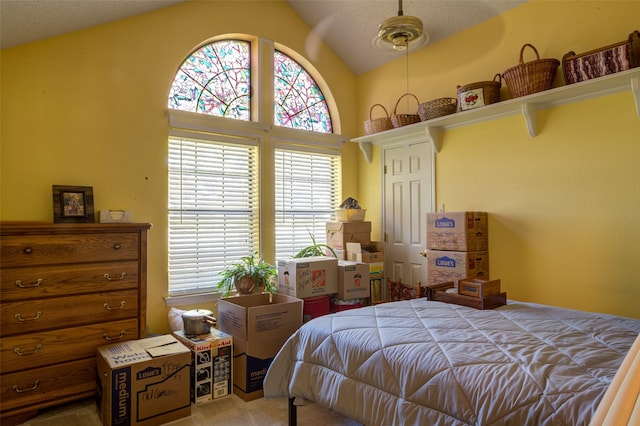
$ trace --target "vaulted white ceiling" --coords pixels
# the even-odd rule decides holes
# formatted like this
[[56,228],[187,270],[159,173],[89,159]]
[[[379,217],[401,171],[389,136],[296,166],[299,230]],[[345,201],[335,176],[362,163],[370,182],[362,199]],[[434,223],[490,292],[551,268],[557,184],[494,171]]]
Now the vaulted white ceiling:
[[[401,53],[391,51],[387,53],[374,49],[371,43],[381,21],[398,14],[399,2],[395,0],[288,0],[289,4],[314,30],[307,40],[307,55],[313,60],[314,40],[323,39],[357,75],[397,58]],[[0,47],[4,49],[139,14],[191,0],[0,0]],[[404,0],[402,4],[404,15],[412,15],[421,19],[432,43],[498,15],[527,1],[525,0]]]

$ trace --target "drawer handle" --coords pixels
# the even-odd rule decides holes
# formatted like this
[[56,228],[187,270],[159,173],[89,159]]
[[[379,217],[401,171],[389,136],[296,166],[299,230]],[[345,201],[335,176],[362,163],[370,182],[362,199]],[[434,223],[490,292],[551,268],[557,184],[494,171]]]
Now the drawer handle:
[[36,282],[30,285],[26,285],[20,280],[16,280],[15,285],[21,288],[32,288],[37,287],[41,284],[42,284],[44,280],[40,278],[36,280]]
[[127,273],[126,272],[122,272],[119,278],[111,278],[109,273],[105,273],[103,277],[109,281],[118,280],[123,280],[127,275]]
[[114,308],[110,307],[109,303],[104,303],[104,305],[103,305],[105,309],[110,310],[120,309],[124,309],[125,303],[125,301],[121,301],[120,303],[120,307],[118,308]]
[[115,244],[113,247],[114,250],[119,250],[121,247],[121,245],[119,244]]
[[21,389],[18,385],[13,385],[13,390],[18,393],[26,392],[35,390],[39,387],[40,381],[38,380],[36,380],[33,387],[25,389]]
[[26,352],[22,352],[20,348],[14,348],[14,353],[21,356],[27,355],[31,355],[37,353],[42,347],[42,345],[40,344],[36,344],[34,350]]
[[27,247],[24,249],[24,253],[27,254],[32,254],[33,250],[31,249],[33,248]]
[[116,340],[120,339],[126,335],[125,330],[121,330],[119,336],[113,337],[111,337],[106,333],[103,334],[103,338],[108,341]]
[[22,318],[21,314],[18,313],[13,316],[19,321],[22,322],[28,321],[37,320],[41,317],[42,313],[42,311],[37,311],[36,316],[32,318]]

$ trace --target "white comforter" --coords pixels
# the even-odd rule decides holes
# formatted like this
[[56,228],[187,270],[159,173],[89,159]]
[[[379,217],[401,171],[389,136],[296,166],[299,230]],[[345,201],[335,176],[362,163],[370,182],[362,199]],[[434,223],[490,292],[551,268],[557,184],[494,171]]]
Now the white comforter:
[[501,308],[483,311],[445,303],[417,299],[377,305],[316,318],[302,326],[285,344],[271,365],[264,382],[265,397],[300,397],[331,408],[367,425],[587,425],[629,348],[640,331],[640,320],[511,301]]

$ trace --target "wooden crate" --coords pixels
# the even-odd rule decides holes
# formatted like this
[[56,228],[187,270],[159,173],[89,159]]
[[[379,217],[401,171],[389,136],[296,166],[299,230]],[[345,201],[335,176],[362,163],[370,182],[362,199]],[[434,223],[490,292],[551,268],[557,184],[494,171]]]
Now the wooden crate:
[[458,289],[459,294],[479,298],[500,294],[501,292],[501,283],[500,279],[494,280],[484,280],[472,278],[468,278],[459,280]]
[[506,291],[496,295],[492,295],[481,298],[468,296],[456,293],[447,293],[446,289],[456,287],[453,281],[449,282],[437,284],[426,287],[426,295],[429,300],[438,301],[470,307],[481,310],[492,309],[506,304]]

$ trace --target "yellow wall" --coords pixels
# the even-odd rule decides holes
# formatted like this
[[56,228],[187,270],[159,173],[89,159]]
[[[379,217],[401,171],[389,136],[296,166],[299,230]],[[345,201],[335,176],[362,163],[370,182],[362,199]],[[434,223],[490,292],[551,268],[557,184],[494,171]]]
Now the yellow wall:
[[[540,135],[530,139],[522,115],[445,131],[442,151],[436,157],[436,204],[444,204],[447,211],[481,210],[490,212],[490,275],[501,279],[509,298],[623,315],[640,318],[640,119],[636,112],[631,91],[544,110],[539,115]],[[569,51],[583,52],[626,39],[630,32],[639,29],[640,1],[533,1],[471,29],[411,54],[409,58],[409,91],[417,95],[421,102],[442,97],[456,97],[456,86],[489,79],[518,63],[520,49],[524,43],[533,43],[542,58],[560,58]],[[358,77],[358,123],[367,120],[370,105],[381,102],[391,111],[406,86],[406,57]],[[359,198],[367,205],[378,205],[380,201],[380,150],[375,148],[373,162],[368,164],[360,157],[361,178],[369,185],[360,185]],[[526,50],[524,60],[531,60],[531,50]],[[563,81],[559,73],[554,85],[561,85]],[[503,87],[503,99],[509,92]]]
[[[283,1],[194,1],[93,28],[1,51],[2,112],[0,220],[53,221],[51,184],[93,186],[96,211],[108,209],[126,209],[134,211],[134,221],[153,223],[149,236],[148,289],[148,322],[151,332],[167,332],[167,310],[163,299],[167,294],[167,154],[168,122],[166,114],[168,91],[178,66],[193,49],[211,37],[229,33],[244,33],[262,37],[281,43],[300,53],[305,53],[304,44],[309,28]],[[306,57],[321,74],[331,89],[339,110],[342,134],[353,135],[357,132],[354,118],[355,104],[355,77],[332,51],[322,46],[317,58]],[[344,195],[357,196],[357,168],[350,166],[357,161],[357,147],[350,143],[344,146]]]
[[[148,322],[151,332],[166,332],[167,251],[166,188],[167,96],[170,83],[183,57],[208,38],[232,32],[252,34],[274,40],[302,53],[308,28],[283,1],[195,1],[94,28],[1,51],[1,145],[0,220],[52,221],[51,184],[93,185],[96,209],[131,209],[136,221],[153,223],[149,236]],[[490,212],[491,275],[501,278],[511,298],[639,317],[640,236],[640,169],[636,166],[640,151],[640,119],[634,114],[631,94],[625,93],[555,108],[541,113],[542,134],[531,140],[520,116],[446,131],[442,152],[436,157],[437,203],[445,203],[447,210],[482,209]],[[516,64],[520,48],[525,41],[533,43],[544,57],[560,57],[569,50],[580,52],[622,40],[639,24],[640,2],[532,2],[442,42],[435,43],[410,56],[410,88],[422,101],[455,94],[455,86],[488,79]],[[339,107],[343,135],[360,135],[371,104],[381,102],[390,110],[405,89],[405,58],[356,78],[330,50],[322,47],[318,58],[308,58],[328,83]],[[373,239],[379,238],[380,173],[379,150],[375,149],[372,164],[365,163],[355,143],[344,146],[344,196],[355,196],[368,210],[367,215],[374,223]]]

